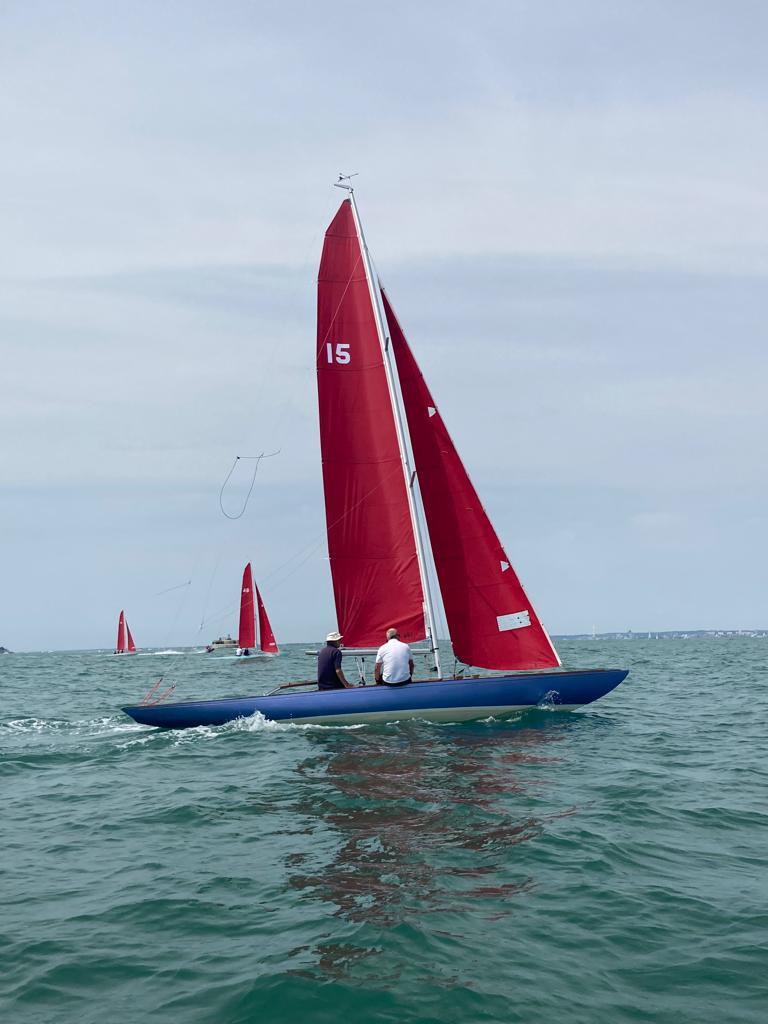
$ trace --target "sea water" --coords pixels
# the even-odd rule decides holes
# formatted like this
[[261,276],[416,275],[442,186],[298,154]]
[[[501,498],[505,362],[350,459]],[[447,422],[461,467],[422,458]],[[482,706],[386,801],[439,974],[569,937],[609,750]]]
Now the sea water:
[[115,657],[106,652],[0,655],[0,780],[2,787],[0,962],[0,1019],[9,1024],[80,1024],[294,1022],[568,1022],[572,1024],[755,1022],[768,1021],[768,806],[767,801],[768,639],[729,639],[574,641],[560,645],[567,666],[629,667],[632,675],[611,696],[578,713],[537,710],[514,722],[438,726],[422,722],[348,728],[279,726],[259,719],[177,733],[140,728],[119,712],[120,704],[137,702],[161,674],[178,699],[263,692],[282,681],[312,675],[312,661],[296,646],[279,658],[241,662],[191,651],[147,657]]

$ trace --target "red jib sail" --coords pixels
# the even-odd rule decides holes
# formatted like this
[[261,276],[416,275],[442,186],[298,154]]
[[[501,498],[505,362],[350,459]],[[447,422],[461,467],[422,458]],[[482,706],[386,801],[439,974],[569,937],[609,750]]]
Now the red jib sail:
[[136,652],[136,646],[130,630],[130,628],[126,618],[125,622],[125,626],[127,638],[127,650],[130,654]]
[[328,543],[338,625],[348,647],[379,647],[387,628],[395,625],[406,643],[426,636],[422,590],[415,543],[393,413],[362,250],[350,201],[345,199],[326,232],[318,279],[317,366],[321,446]]
[[410,434],[416,469],[439,583],[455,655],[461,662],[484,668],[514,670],[554,667],[561,662],[516,574],[475,491],[385,294],[382,293]]
[[249,562],[244,569],[242,581],[238,642],[239,648],[248,649],[255,647],[255,622],[253,588],[251,565]]
[[255,589],[256,594],[260,648],[262,652],[273,654],[279,654],[279,649],[267,615],[265,607],[257,586]]
[[121,610],[119,617],[116,646],[115,647],[115,653],[124,653],[126,648],[125,637],[125,620],[124,611]]

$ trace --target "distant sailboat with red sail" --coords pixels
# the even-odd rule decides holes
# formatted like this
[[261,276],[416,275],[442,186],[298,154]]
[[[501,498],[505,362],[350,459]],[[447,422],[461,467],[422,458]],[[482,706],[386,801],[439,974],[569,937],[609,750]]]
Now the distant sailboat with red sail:
[[[344,724],[417,718],[449,722],[508,717],[539,706],[574,709],[597,700],[618,686],[628,673],[623,669],[566,670],[473,486],[372,263],[364,237],[353,190],[347,181],[338,185],[349,192],[327,229],[319,271],[316,355],[321,447],[328,546],[338,626],[346,647],[374,653],[392,626],[406,643],[425,642],[437,678],[397,686],[379,685],[310,692],[293,692],[123,709],[138,722],[172,728],[213,725],[258,712],[271,719],[303,723]],[[433,574],[437,580],[456,662],[452,674],[444,673],[437,639]],[[458,663],[498,673],[466,676]]]
[[127,621],[124,610],[121,610],[119,617],[118,626],[117,639],[114,654],[136,653],[136,646]]
[[251,563],[248,563],[243,572],[237,649],[235,653],[236,657],[250,657],[257,646],[257,618],[258,620],[258,649],[263,654],[275,655],[280,653],[260,592],[253,582]]

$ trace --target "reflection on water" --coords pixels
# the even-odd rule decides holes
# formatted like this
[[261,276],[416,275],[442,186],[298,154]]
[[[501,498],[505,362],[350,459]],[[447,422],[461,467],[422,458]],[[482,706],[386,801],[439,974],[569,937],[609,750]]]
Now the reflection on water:
[[[488,901],[488,921],[512,914],[514,898],[533,889],[535,881],[516,856],[515,848],[538,839],[550,819],[575,812],[573,808],[546,816],[533,810],[547,785],[547,766],[561,763],[557,748],[573,725],[572,720],[550,718],[545,724],[461,727],[440,729],[419,724],[386,731],[368,731],[337,737],[316,736],[317,755],[307,759],[298,768],[307,784],[294,811],[305,818],[316,818],[334,830],[340,842],[330,862],[318,864],[311,853],[292,858],[291,886],[333,906],[335,914],[352,924],[391,929],[404,923],[415,927],[424,916],[481,909],[481,901]],[[348,944],[315,948],[316,968],[325,976],[339,977],[372,950]]]

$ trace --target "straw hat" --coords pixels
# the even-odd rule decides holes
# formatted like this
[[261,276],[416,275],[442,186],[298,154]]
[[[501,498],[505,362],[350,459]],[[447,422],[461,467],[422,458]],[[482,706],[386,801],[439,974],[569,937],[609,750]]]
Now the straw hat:
[[343,638],[341,633],[334,631],[329,633],[326,637],[326,642],[335,642],[339,641]]

